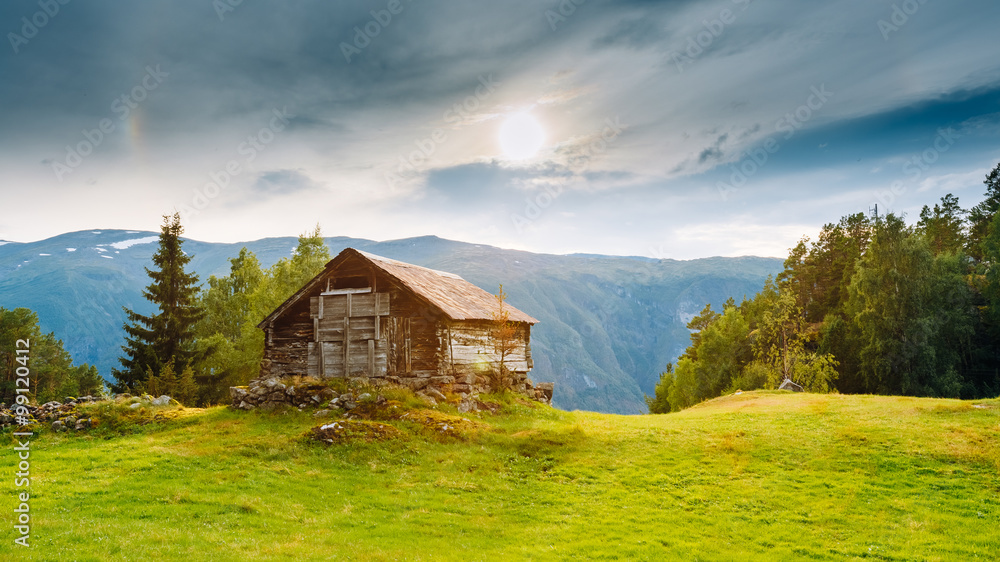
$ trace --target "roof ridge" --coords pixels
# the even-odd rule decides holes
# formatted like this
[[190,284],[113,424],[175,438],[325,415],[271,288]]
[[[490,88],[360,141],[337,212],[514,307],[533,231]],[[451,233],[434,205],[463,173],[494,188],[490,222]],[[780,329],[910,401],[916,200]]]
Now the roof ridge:
[[[385,257],[349,247],[328,262],[323,270],[287,299],[259,323],[258,327],[263,328],[285,313],[287,309],[309,291],[315,289],[320,280],[337,264],[341,264],[352,256],[365,260],[382,271],[401,286],[437,309],[452,320],[491,320],[496,296],[453,273],[440,271]],[[510,305],[511,321],[535,324],[539,320]]]
[[460,276],[453,273],[438,270],[382,256],[361,250],[351,248],[373,261],[379,261],[399,267],[403,267],[424,270],[445,277],[454,279],[465,280]]

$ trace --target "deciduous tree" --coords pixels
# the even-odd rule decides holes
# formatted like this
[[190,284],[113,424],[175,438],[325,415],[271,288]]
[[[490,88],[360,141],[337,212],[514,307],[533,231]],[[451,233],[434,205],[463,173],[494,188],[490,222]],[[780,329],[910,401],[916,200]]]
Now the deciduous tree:
[[507,388],[509,384],[509,370],[507,366],[508,357],[522,344],[517,324],[510,321],[510,311],[506,304],[507,295],[500,284],[498,292],[495,296],[495,307],[491,314],[492,322],[489,333],[490,343],[497,361],[496,365],[491,371],[492,379],[491,384],[493,392]]

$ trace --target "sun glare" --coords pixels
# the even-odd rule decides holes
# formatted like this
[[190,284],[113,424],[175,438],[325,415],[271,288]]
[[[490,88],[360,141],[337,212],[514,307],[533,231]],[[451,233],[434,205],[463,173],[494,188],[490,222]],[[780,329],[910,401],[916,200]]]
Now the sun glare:
[[533,116],[526,112],[518,112],[508,116],[500,128],[499,137],[499,143],[505,157],[512,160],[521,160],[533,157],[543,145],[545,138],[544,132],[540,124]]

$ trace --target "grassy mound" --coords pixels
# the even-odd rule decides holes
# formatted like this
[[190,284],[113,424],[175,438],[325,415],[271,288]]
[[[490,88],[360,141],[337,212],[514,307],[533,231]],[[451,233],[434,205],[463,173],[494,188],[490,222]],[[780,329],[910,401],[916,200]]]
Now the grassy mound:
[[403,434],[393,426],[376,422],[360,420],[338,420],[311,429],[308,435],[315,440],[332,444],[359,441],[387,440],[401,437]]
[[473,438],[477,433],[493,428],[489,424],[478,421],[474,421],[468,418],[427,409],[417,409],[400,413],[396,419],[412,423],[434,434],[464,439]]
[[[677,414],[631,417],[556,410],[504,398],[492,402],[498,411],[461,413],[446,404],[435,410],[409,403],[384,419],[318,420],[308,412],[237,412],[221,408],[193,411],[179,419],[141,425],[135,434],[45,433],[31,441],[32,548],[15,551],[10,540],[0,546],[0,559],[16,559],[411,560],[586,559],[665,560],[801,559],[994,560],[1000,549],[1000,400],[964,401],[887,397],[751,392],[717,399]],[[314,427],[337,422],[352,433],[331,443],[300,438]],[[390,437],[357,438],[381,424]],[[454,436],[439,432],[441,423],[458,428]],[[11,478],[2,485],[9,498],[15,491]]]

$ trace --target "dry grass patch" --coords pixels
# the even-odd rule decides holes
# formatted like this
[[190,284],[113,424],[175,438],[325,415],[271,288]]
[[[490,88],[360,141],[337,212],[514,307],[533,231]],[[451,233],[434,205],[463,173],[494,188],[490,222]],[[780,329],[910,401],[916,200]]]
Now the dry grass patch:
[[403,433],[393,426],[388,424],[375,421],[359,420],[337,420],[324,425],[313,428],[309,431],[309,435],[312,439],[328,443],[339,443],[363,441],[368,442],[389,440],[401,437]]
[[396,420],[412,422],[436,434],[463,438],[472,436],[491,429],[490,425],[483,422],[475,421],[467,418],[427,409],[419,409],[400,413]]

